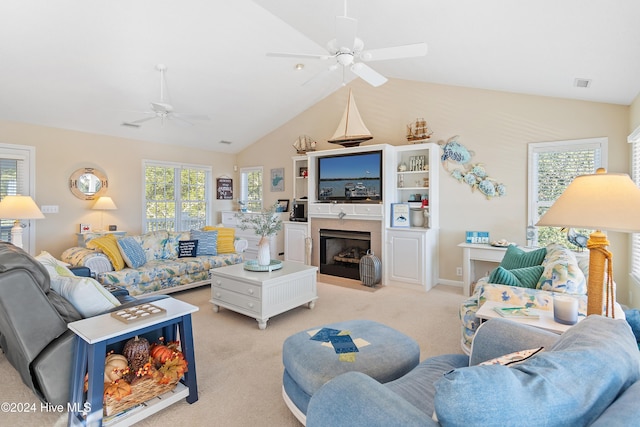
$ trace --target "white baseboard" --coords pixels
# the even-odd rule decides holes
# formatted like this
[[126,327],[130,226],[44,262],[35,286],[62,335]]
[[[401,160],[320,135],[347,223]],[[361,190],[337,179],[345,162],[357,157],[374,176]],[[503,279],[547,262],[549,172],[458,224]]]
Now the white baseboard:
[[458,287],[462,288],[463,286],[463,282],[461,281],[445,279],[440,279],[442,278],[438,279],[438,284],[439,284]]

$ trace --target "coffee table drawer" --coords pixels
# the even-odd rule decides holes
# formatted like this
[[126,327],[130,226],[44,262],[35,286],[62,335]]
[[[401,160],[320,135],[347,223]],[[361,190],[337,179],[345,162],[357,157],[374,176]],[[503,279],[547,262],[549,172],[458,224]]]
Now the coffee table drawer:
[[219,288],[228,290],[237,293],[257,298],[259,299],[261,296],[261,287],[237,281],[232,279],[221,277],[216,277],[215,274],[212,278],[212,288]]
[[212,289],[213,304],[219,303],[224,306],[228,304],[232,305],[257,315],[261,315],[261,304],[260,300],[223,289]]

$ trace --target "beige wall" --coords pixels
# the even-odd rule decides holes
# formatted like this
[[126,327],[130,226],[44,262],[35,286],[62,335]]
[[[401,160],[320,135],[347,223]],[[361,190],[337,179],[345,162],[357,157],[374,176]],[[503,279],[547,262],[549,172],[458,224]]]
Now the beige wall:
[[[233,166],[236,156],[209,151],[186,149],[180,147],[116,138],[58,129],[0,121],[0,143],[36,146],[36,192],[34,198],[39,205],[59,205],[59,214],[47,214],[45,219],[36,221],[37,235],[34,255],[45,250],[58,257],[65,249],[75,245],[79,223],[90,223],[95,227],[100,225],[100,213],[91,209],[93,202],[78,199],[68,189],[68,180],[74,170],[84,167],[94,167],[103,171],[109,179],[109,189],[106,195],[111,196],[118,207],[117,211],[104,211],[104,225],[116,224],[119,229],[135,234],[141,232],[142,210],[142,159],[169,161],[213,166],[213,179],[222,175],[233,176]],[[232,208],[231,201],[217,201],[213,193],[213,222],[220,222],[219,210]]]
[[[508,195],[503,198],[488,200],[451,178],[441,169],[440,186],[441,240],[440,255],[440,277],[446,282],[456,282],[462,279],[455,275],[455,268],[462,265],[462,252],[456,245],[463,240],[465,230],[487,230],[495,240],[502,238],[524,244],[527,212],[527,143],[534,142],[575,139],[605,136],[609,138],[609,171],[629,172],[629,146],[625,140],[631,129],[640,124],[640,100],[630,107],[422,83],[392,79],[381,87],[373,88],[358,80],[350,83],[361,115],[375,138],[367,143],[405,144],[405,126],[417,117],[424,117],[434,132],[433,141],[444,140],[460,134],[459,141],[475,152],[472,162],[484,164],[491,177],[507,184]],[[90,210],[91,203],[77,199],[68,191],[67,182],[72,171],[81,167],[97,167],[106,173],[110,182],[109,192],[120,209],[105,213],[105,224],[116,223],[120,229],[135,233],[141,229],[141,163],[143,159],[161,160],[212,165],[214,178],[224,175],[234,177],[234,192],[238,194],[238,173],[233,171],[233,166],[263,166],[267,180],[271,168],[285,167],[285,192],[271,192],[265,184],[265,203],[269,204],[281,198],[291,199],[292,156],[296,154],[291,145],[298,135],[307,134],[319,141],[318,150],[337,148],[325,141],[332,136],[346,105],[347,88],[342,88],[267,135],[236,156],[201,150],[185,150],[178,147],[0,121],[0,142],[36,146],[36,200],[39,205],[58,205],[61,213],[48,215],[37,223],[36,253],[44,249],[57,256],[65,249],[74,244],[78,223],[99,224],[100,213]],[[628,238],[626,234],[610,233],[619,300],[626,302],[628,298]],[[236,207],[231,201],[218,201],[213,198],[214,222],[220,221],[219,211]]]
[[[440,188],[440,277],[446,282],[456,282],[462,279],[454,274],[456,267],[462,266],[462,251],[456,245],[463,241],[467,230],[489,231],[493,239],[506,239],[524,245],[527,213],[527,143],[536,142],[601,137],[609,138],[609,172],[629,172],[629,147],[626,141],[629,130],[629,107],[616,105],[508,93],[397,80],[393,80],[375,89],[357,79],[350,84],[359,110],[374,139],[364,144],[388,143],[394,145],[406,144],[405,126],[417,117],[424,117],[434,132],[432,141],[445,140],[459,134],[459,141],[475,153],[472,162],[484,164],[490,176],[507,185],[508,196],[489,200],[453,179],[441,167]],[[267,174],[271,168],[285,167],[286,186],[285,193],[271,193],[267,190],[265,199],[269,202],[281,197],[291,198],[292,157],[296,151],[290,146],[298,135],[307,134],[319,141],[318,150],[337,148],[325,141],[332,136],[344,110],[349,87],[344,87],[266,136],[238,155],[238,164],[245,166],[263,164]],[[620,301],[627,301],[628,253],[628,235],[610,232],[611,249],[615,260],[614,266]]]

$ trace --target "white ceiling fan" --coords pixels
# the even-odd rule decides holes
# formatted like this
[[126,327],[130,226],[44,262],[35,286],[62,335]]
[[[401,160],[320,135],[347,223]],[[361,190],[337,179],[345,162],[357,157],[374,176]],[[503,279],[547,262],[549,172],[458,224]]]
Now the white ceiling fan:
[[348,69],[356,75],[375,87],[383,85],[388,79],[363,62],[366,62],[424,56],[427,54],[427,43],[420,43],[368,50],[364,50],[364,44],[362,40],[356,37],[357,20],[347,16],[347,1],[344,0],[344,16],[336,16],[336,38],[329,41],[327,47],[328,54],[324,55],[269,52],[267,56],[275,57],[308,58],[326,60],[335,59],[335,63],[331,64],[328,69],[313,77],[304,84],[306,84],[324,75],[332,72],[342,66],[343,70]]
[[157,64],[155,68],[160,72],[160,100],[157,102],[150,102],[151,111],[144,111],[140,113],[150,116],[139,119],[122,123],[123,126],[140,127],[142,123],[152,120],[157,120],[158,118],[163,126],[166,120],[174,120],[182,124],[189,125],[193,125],[192,120],[209,120],[209,117],[205,115],[182,114],[175,111],[173,107],[165,97],[166,82],[165,75],[167,68],[164,64]]

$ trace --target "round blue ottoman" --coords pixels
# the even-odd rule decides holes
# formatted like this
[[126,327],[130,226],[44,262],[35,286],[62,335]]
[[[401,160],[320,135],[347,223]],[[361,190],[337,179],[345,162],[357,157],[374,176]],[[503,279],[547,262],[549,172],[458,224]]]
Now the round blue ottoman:
[[[283,345],[283,397],[290,410],[305,425],[307,408],[311,397],[320,387],[333,378],[345,372],[354,371],[362,372],[382,383],[392,381],[406,374],[419,364],[420,350],[418,344],[411,338],[385,325],[369,320],[353,320],[330,324],[300,332],[287,338]],[[354,353],[351,361],[342,361],[332,344],[313,339],[314,334],[324,329],[346,331],[359,349]]]

